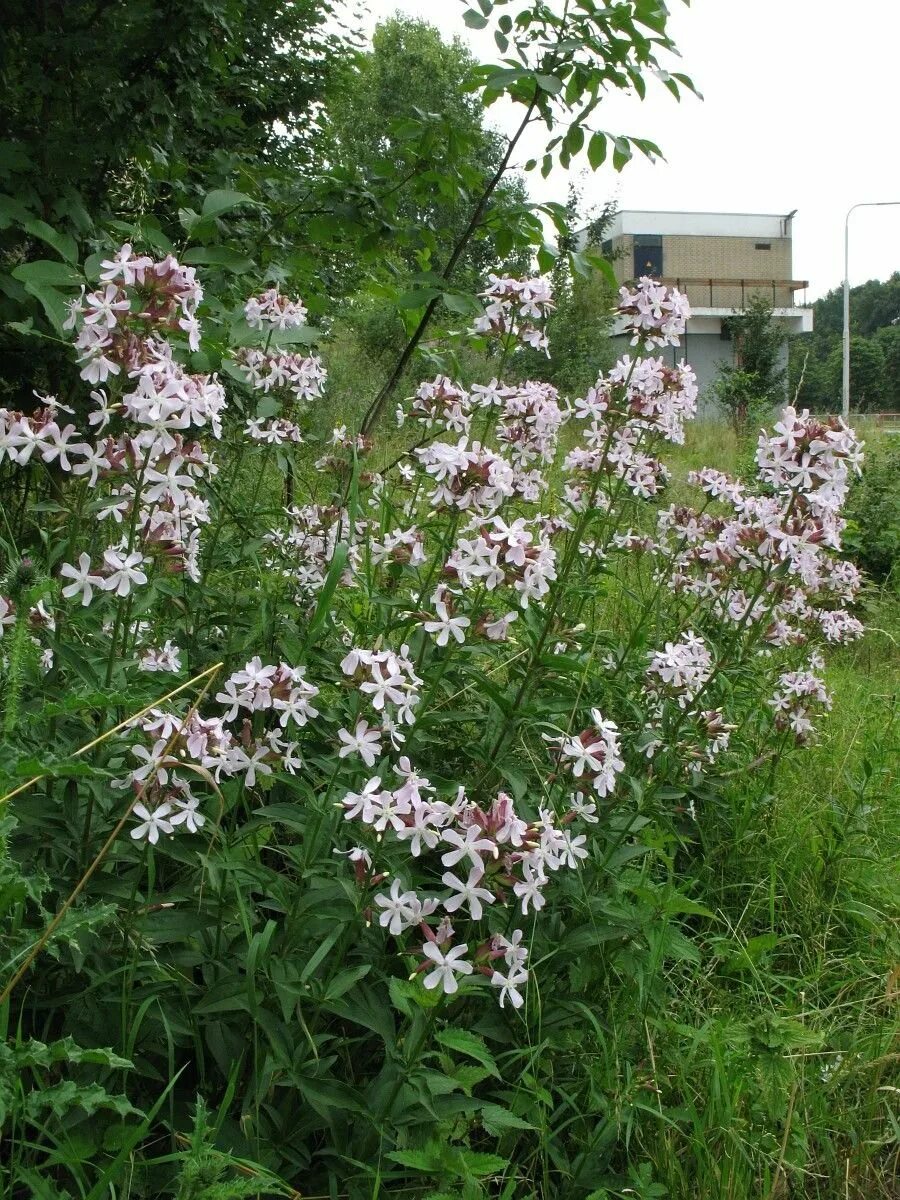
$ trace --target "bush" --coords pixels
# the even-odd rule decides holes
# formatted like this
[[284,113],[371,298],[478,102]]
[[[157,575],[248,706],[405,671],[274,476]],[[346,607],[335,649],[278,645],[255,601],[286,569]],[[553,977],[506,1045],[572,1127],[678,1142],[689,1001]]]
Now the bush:
[[846,542],[848,549],[863,568],[877,581],[892,581],[894,585],[900,584],[900,460],[900,445],[896,441],[877,444],[870,450],[862,477],[853,484],[848,500]]
[[[696,501],[647,514],[669,477],[659,454],[682,441],[697,404],[693,372],[652,357],[622,360],[570,407],[547,382],[460,384],[438,375],[401,406],[403,445],[385,448],[338,426],[328,452],[310,464],[302,432],[326,385],[301,303],[270,290],[234,313],[206,300],[192,269],[122,249],[99,266],[69,310],[84,386],[78,396],[41,397],[34,412],[0,410],[5,517],[1,590],[3,837],[0,931],[8,974],[0,999],[16,1046],[1,1062],[6,1181],[15,1193],[39,1180],[63,1194],[99,1194],[126,1179],[132,1196],[221,1194],[237,1170],[233,1194],[297,1189],[364,1200],[391,1189],[468,1198],[518,1194],[581,1200],[605,1187],[659,1194],[649,1164],[628,1161],[632,1121],[646,1104],[642,1047],[666,964],[696,958],[688,933],[715,919],[673,869],[723,811],[728,777],[810,741],[814,719],[830,705],[816,645],[852,641],[862,630],[848,610],[860,584],[855,567],[838,557],[840,507],[860,455],[852,430],[787,410],[757,448],[760,493],[709,467],[690,474]],[[552,299],[546,281],[493,278],[476,332],[501,344],[543,348]],[[645,351],[671,345],[685,325],[685,299],[645,280],[619,309]],[[613,1102],[598,1081],[618,1077],[606,1020],[627,1022],[628,1081]],[[601,1012],[596,997],[628,980],[622,1014]]]

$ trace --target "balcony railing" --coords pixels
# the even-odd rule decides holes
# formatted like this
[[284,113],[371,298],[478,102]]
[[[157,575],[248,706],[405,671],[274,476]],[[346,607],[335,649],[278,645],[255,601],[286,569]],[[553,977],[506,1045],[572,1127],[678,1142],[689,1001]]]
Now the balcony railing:
[[794,292],[803,291],[808,287],[808,281],[801,280],[686,277],[663,276],[662,282],[685,293],[694,307],[726,308],[745,309],[747,300],[756,295],[762,295],[769,299],[775,308],[796,306]]

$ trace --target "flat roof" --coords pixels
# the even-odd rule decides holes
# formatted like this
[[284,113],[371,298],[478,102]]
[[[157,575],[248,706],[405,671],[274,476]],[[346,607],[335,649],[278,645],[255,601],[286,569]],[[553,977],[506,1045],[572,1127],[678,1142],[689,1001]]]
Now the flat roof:
[[610,225],[607,236],[651,234],[660,235],[727,236],[771,238],[789,238],[791,221],[796,211],[781,214],[716,212],[711,211],[683,212],[672,210],[648,210],[624,209],[616,213]]

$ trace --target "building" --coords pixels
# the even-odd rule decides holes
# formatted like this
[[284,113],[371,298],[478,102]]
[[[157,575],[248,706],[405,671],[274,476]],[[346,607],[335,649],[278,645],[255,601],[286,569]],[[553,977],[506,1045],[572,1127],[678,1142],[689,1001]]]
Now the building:
[[774,316],[793,334],[812,330],[813,310],[799,303],[808,283],[792,279],[792,221],[795,211],[785,215],[730,213],[622,210],[615,215],[602,246],[621,285],[647,274],[677,288],[687,295],[693,311],[681,347],[664,352],[676,359],[687,358],[697,374],[702,399],[722,364],[735,364],[734,348],[728,332],[727,319],[742,310],[752,295],[763,295],[772,303]]

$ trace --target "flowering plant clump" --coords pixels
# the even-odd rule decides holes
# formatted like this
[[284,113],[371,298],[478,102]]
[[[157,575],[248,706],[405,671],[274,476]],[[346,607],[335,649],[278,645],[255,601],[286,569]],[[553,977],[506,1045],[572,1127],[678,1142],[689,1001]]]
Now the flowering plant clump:
[[[355,1064],[328,1049],[335,1021],[383,1039],[363,1106],[385,1113],[406,1102],[401,1037],[423,1054],[435,1021],[474,1023],[508,1040],[519,1022],[536,1045],[542,987],[564,994],[578,968],[564,949],[571,914],[587,911],[586,945],[604,897],[628,862],[668,836],[689,839],[716,817],[717,779],[764,754],[812,740],[816,716],[829,708],[819,648],[858,637],[859,572],[841,557],[842,505],[862,449],[850,428],[786,408],[773,432],[759,435],[757,488],[709,467],[689,476],[694,502],[666,500],[672,474],[664,459],[696,414],[697,382],[689,364],[652,353],[677,346],[690,310],[681,294],[646,278],[621,295],[618,317],[645,358],[626,353],[580,397],[519,375],[519,346],[546,349],[547,281],[491,276],[474,333],[491,344],[489,381],[432,376],[401,404],[391,452],[346,422],[324,431],[317,407],[328,381],[320,357],[297,350],[307,317],[302,302],[271,288],[239,304],[216,339],[193,268],[124,247],[101,264],[99,286],[72,301],[70,317],[85,395],[39,398],[30,412],[0,409],[0,471],[24,485],[21,524],[29,549],[0,579],[3,734],[35,756],[51,730],[90,752],[61,799],[58,760],[47,767],[42,813],[55,813],[81,869],[100,853],[100,895],[127,902],[126,943],[153,942],[151,997],[177,978],[180,1010],[164,1013],[182,1054],[194,1036],[179,1014],[191,1004],[204,1054],[225,1080],[245,1049],[248,1012],[264,1031],[271,1094],[245,1117],[277,1145],[291,1119],[275,1084],[290,1075],[314,1112],[331,1114],[350,1092]],[[28,524],[35,495],[51,520]],[[286,1051],[295,1024],[305,1040]],[[38,775],[23,753],[22,775]]]

